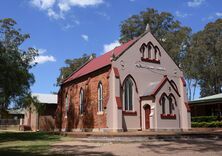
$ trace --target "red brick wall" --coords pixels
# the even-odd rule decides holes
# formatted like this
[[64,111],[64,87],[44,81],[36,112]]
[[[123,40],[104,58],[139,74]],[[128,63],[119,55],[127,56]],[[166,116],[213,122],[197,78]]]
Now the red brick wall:
[[[69,131],[73,129],[84,128],[88,129],[97,128],[106,128],[106,114],[105,110],[109,95],[109,85],[107,77],[108,72],[110,67],[106,67],[98,71],[74,81],[61,87],[61,91],[59,99],[59,103],[57,109],[57,114],[59,114],[58,111],[62,112],[62,125],[62,129],[65,129]],[[103,86],[103,101],[104,112],[101,116],[97,114],[98,110],[98,95],[97,91],[99,82],[101,82]],[[84,111],[83,115],[80,115],[79,111],[80,107],[79,100],[79,95],[81,87],[84,91]],[[67,118],[65,118],[65,99],[68,92],[70,98],[70,102],[69,109],[67,114]],[[56,120],[60,120],[57,117]],[[61,110],[62,107],[62,111]]]

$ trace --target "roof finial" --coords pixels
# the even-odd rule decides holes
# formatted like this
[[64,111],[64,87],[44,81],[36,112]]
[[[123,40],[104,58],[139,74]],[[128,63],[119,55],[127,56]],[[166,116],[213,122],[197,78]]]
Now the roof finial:
[[148,24],[147,23],[145,31],[147,32],[151,32],[150,25]]
[[113,51],[112,54],[110,58],[111,61],[114,61],[116,56],[115,55]]
[[94,58],[92,53],[89,58],[89,60],[92,60]]

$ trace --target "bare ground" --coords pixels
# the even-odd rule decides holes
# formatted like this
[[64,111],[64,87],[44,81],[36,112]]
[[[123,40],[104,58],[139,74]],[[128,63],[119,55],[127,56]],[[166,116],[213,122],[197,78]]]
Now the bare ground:
[[215,155],[222,156],[222,139],[215,139],[197,138],[193,139],[192,138],[188,139],[162,140],[154,140],[142,141],[132,142],[123,141],[125,142],[115,141],[110,141],[106,140],[101,142],[102,141],[88,140],[85,139],[81,140],[77,140],[62,142],[51,145],[50,153],[61,155],[108,155],[112,156],[114,155],[129,156],[133,155],[134,156],[144,156],[148,155],[155,156],[159,155],[192,156],[217,156]]

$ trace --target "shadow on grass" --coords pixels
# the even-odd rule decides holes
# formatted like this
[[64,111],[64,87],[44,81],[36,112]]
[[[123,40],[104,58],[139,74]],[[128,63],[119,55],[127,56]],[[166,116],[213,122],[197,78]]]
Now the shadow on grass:
[[67,145],[55,145],[51,146],[51,144],[55,143],[56,141],[60,141],[62,137],[58,135],[54,135],[46,133],[40,132],[23,132],[19,133],[7,132],[3,132],[5,133],[0,133],[0,155],[3,156],[24,156],[45,155],[61,156],[66,155],[98,155],[113,156],[113,154],[108,152],[104,152],[90,151],[90,149],[96,148],[96,146],[82,145],[71,146]]
[[49,135],[48,133],[40,132],[17,132],[19,133],[13,132],[3,132],[5,133],[0,133],[0,142],[15,141],[27,141],[44,140],[51,141],[55,140],[55,141],[60,139],[60,136],[56,135]]
[[194,138],[196,139],[181,140],[183,139],[169,140],[164,140],[159,143],[153,143],[147,142],[140,144],[142,145],[138,147],[141,148],[146,148],[156,153],[161,154],[169,154],[177,152],[190,152],[190,151],[203,153],[208,152],[222,152],[222,141],[217,139],[204,139],[198,138],[200,139]]
[[[9,148],[0,148],[0,154],[3,156],[26,156],[45,155],[61,156],[70,155],[97,155],[110,156],[114,156],[113,154],[109,152],[105,152],[89,151],[89,149],[97,148],[95,146],[81,145],[73,146],[65,145],[61,145],[54,147],[57,149],[52,151],[48,148],[48,150],[45,150],[45,146],[41,145],[35,145],[37,146],[26,147],[24,150],[24,147],[20,146],[13,146]],[[85,151],[85,149],[88,149],[88,151]]]

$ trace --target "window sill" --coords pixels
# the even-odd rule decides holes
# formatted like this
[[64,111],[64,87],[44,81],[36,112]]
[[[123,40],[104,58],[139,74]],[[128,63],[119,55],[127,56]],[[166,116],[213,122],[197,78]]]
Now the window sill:
[[161,115],[161,119],[176,119],[176,114],[161,114],[160,117]]
[[160,64],[160,60],[153,59],[147,58],[141,58],[141,61],[155,63]]
[[103,110],[102,112],[97,112],[97,115],[103,115],[104,114]]
[[137,116],[137,112],[135,111],[122,111],[123,115],[130,116]]

